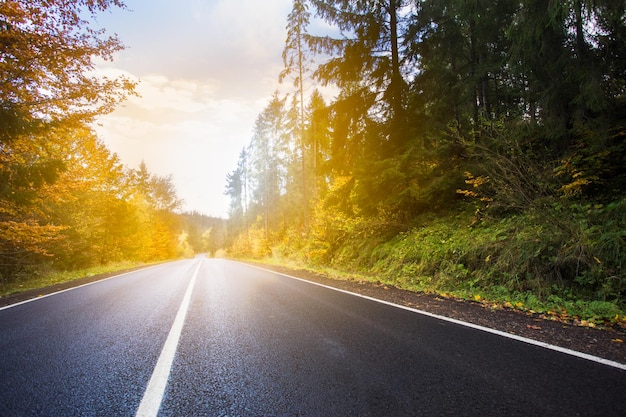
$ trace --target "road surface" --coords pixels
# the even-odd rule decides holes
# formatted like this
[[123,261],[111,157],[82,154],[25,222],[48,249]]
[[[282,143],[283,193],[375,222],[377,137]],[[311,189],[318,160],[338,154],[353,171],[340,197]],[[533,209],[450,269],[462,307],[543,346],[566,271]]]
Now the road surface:
[[152,267],[0,310],[0,416],[420,416],[626,416],[626,371],[621,369],[525,343],[226,260],[196,258]]

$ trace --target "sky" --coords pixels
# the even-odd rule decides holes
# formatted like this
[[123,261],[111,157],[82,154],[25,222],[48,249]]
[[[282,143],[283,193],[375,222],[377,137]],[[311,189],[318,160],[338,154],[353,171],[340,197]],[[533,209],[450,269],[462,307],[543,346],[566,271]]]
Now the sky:
[[98,118],[94,127],[101,140],[130,168],[137,168],[143,160],[151,173],[161,176],[171,176],[184,211],[195,211],[212,216],[227,217],[228,199],[224,194],[226,175],[235,169],[240,151],[249,143],[256,118],[269,101],[274,91],[286,88],[278,83],[278,76],[283,67],[281,56],[286,36],[286,20],[291,8],[291,0],[124,0],[129,10],[114,9],[98,16],[94,26],[105,28],[109,34],[116,33],[127,49],[116,54],[114,61],[98,63],[97,72],[107,75],[124,75],[139,82],[137,90],[141,97],[132,97],[123,103],[112,113]]

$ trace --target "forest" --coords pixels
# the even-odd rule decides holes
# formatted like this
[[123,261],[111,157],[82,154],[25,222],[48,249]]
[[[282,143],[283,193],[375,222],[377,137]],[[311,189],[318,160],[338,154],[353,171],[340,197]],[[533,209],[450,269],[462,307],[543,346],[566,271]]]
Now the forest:
[[241,151],[238,164],[227,177],[226,193],[231,199],[227,244],[229,256],[275,262],[371,279],[403,288],[483,301],[568,318],[586,318],[590,323],[624,321],[626,306],[626,4],[619,0],[395,0],[373,1],[337,0],[294,0],[286,23],[287,35],[283,53],[284,69],[278,81],[290,85],[288,94],[275,93],[257,119],[249,144]]
[[567,317],[578,316],[594,321],[624,321],[626,316],[626,4],[612,0],[358,0],[294,0],[287,19],[282,72],[276,75],[286,93],[276,92],[258,116],[248,145],[241,150],[238,163],[225,180],[231,203],[229,221],[183,212],[171,177],[154,175],[146,165],[129,168],[96,137],[92,124],[136,92],[131,79],[98,77],[94,72],[98,60],[110,61],[124,46],[117,37],[90,25],[96,14],[125,7],[121,0],[33,1],[0,1],[0,286],[2,291],[21,286],[32,277],[127,261],[147,263],[225,249],[230,257],[265,260],[375,280],[403,288],[479,300]]
[[92,28],[91,22],[96,15],[110,9],[126,7],[120,0],[70,1],[0,1],[0,295],[18,290],[36,278],[59,271],[72,271],[119,263],[148,263],[217,250],[224,220],[206,217],[198,213],[181,213],[179,200],[171,178],[152,174],[144,162],[136,169],[127,168],[97,137],[92,127],[96,117],[110,112],[124,99],[135,92],[135,84],[126,78],[111,79],[99,77],[93,72],[96,60],[112,60],[113,53],[125,47],[118,38]]

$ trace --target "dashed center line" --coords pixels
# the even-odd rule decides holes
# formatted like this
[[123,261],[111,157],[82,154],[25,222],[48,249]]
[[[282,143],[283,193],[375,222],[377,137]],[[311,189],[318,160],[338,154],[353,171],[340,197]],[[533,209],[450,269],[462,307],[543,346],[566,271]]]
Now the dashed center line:
[[199,271],[202,264],[201,260],[191,279],[176,316],[160,355],[145,392],[136,414],[136,417],[156,417],[160,408],[163,397],[182,330],[188,309],[193,288]]

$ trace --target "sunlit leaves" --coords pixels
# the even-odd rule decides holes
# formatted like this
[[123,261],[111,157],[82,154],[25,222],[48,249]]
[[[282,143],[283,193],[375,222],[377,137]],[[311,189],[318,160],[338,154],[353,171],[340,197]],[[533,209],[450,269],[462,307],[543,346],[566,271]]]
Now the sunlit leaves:
[[95,135],[89,124],[95,116],[110,112],[118,102],[134,92],[134,83],[123,77],[114,79],[99,76],[94,68],[98,61],[110,59],[124,47],[116,35],[110,36],[104,29],[94,28],[93,20],[101,12],[126,8],[121,0],[7,0],[0,3],[0,285],[43,266],[61,269],[74,269],[124,260],[147,261],[170,259],[178,255],[182,225],[177,211],[181,204],[170,176],[160,176],[150,173],[144,163],[137,169],[128,169]]
[[96,59],[112,59],[112,54],[124,48],[116,36],[107,36],[103,30],[94,30],[84,16],[84,8],[92,14],[123,4],[117,0],[91,1],[39,1],[8,0],[0,3],[0,80],[0,106],[2,118],[9,123],[14,133],[24,132],[39,121],[47,123],[65,120],[87,120],[95,115],[112,110],[113,105],[133,90],[133,84],[125,78],[113,79],[99,78],[91,74]]
[[181,201],[178,199],[171,175],[165,177],[154,175],[149,172],[145,162],[142,162],[137,170],[131,170],[129,174],[129,192],[136,198],[143,199],[153,209],[159,211],[173,211],[180,207]]

